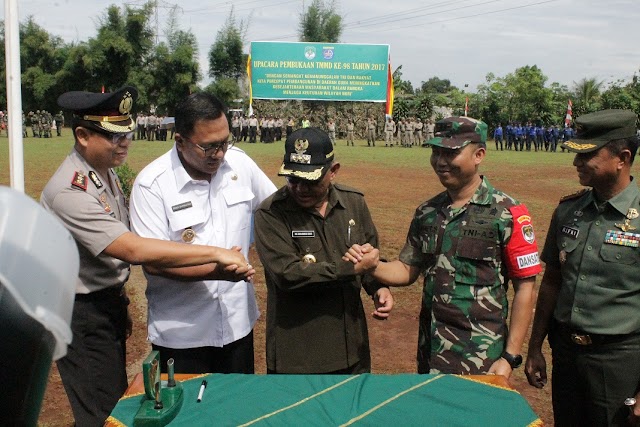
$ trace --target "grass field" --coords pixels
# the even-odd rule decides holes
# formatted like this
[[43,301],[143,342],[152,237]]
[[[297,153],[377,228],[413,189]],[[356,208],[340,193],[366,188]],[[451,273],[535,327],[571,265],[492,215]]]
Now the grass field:
[[[380,235],[382,257],[394,259],[403,245],[409,223],[415,209],[421,202],[442,191],[442,187],[430,168],[429,161],[430,150],[425,148],[384,147],[384,143],[378,142],[376,147],[367,147],[365,141],[358,141],[356,147],[347,147],[345,141],[337,141],[336,158],[342,165],[336,181],[358,188],[364,192]],[[490,142],[481,170],[495,186],[527,204],[532,214],[539,248],[544,244],[550,217],[560,197],[580,189],[572,162],[573,156],[566,153],[496,151]],[[387,323],[369,321],[374,373],[415,372],[415,349],[417,338],[417,320],[421,291],[421,286],[394,289],[396,304],[392,318]],[[26,193],[38,200],[43,187],[72,147],[71,131],[65,128],[65,137],[48,139],[28,138],[24,140],[25,183]],[[139,267],[135,267],[127,287],[133,298],[132,310],[136,328],[128,346],[129,373],[131,377],[140,370],[140,361],[149,349],[146,340],[146,301],[144,297],[144,280]],[[53,368],[40,419],[42,426],[66,426],[72,423],[68,404],[55,369]],[[283,154],[283,142],[270,144],[239,144],[259,165],[278,187],[284,184],[284,179],[276,176]],[[512,377],[512,383],[528,400],[547,425],[552,425],[549,385],[543,390],[536,390],[527,385],[521,368]],[[171,148],[172,142],[141,142],[133,142],[129,152],[128,164],[137,172],[151,161]],[[256,372],[265,373],[264,350],[264,316],[255,327],[256,345]],[[9,151],[7,138],[3,135],[0,139],[0,185],[9,185]],[[259,269],[255,281],[259,306],[262,313],[266,312],[264,280],[257,256],[252,251],[251,262]],[[637,175],[637,164],[633,173]]]

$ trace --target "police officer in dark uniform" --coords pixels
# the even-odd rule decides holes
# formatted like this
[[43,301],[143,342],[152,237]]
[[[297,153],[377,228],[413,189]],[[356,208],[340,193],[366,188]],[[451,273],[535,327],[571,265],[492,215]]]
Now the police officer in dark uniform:
[[580,116],[576,121],[577,135],[562,145],[570,151],[577,153],[573,162],[576,167],[581,185],[591,188],[563,198],[553,214],[541,259],[547,264],[539,293],[526,365],[526,373],[530,384],[541,389],[547,382],[546,363],[541,350],[546,335],[552,348],[552,390],[555,426],[619,426],[640,425],[640,291],[640,190],[630,171],[638,146],[636,134],[636,114],[626,110],[606,110]]
[[144,264],[157,267],[168,266],[180,267],[218,262],[218,274],[228,276],[229,270],[222,272],[225,266],[239,266],[233,273],[235,281],[255,272],[239,252],[215,247],[184,244],[140,237],[129,231],[129,214],[119,179],[112,168],[124,163],[133,137],[135,122],[131,119],[130,112],[138,91],[132,87],[125,87],[112,93],[67,92],[58,98],[58,105],[73,112],[72,128],[75,141],[74,148],[44,188],[40,203],[64,224],[76,241],[80,258],[80,268],[71,325],[73,337],[66,356],[56,362],[73,411],[76,426],[101,426],[127,387],[126,364],[126,340],[131,333],[132,323],[127,311],[128,299],[124,291],[124,285],[130,274],[130,264]]

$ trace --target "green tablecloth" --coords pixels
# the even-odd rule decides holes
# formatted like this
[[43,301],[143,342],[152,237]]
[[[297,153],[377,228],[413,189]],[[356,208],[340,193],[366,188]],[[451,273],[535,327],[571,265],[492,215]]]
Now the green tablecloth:
[[[342,376],[326,375],[265,375],[211,374],[182,382],[184,389],[184,403],[177,417],[171,422],[169,426],[228,426],[235,425],[270,426],[338,426],[342,425],[439,426],[518,426],[541,425],[541,421],[521,395],[514,390],[485,383],[461,376],[447,375],[419,375],[415,374]],[[121,399],[108,421],[116,425],[132,426],[135,415],[144,396],[142,394]],[[202,403],[195,403],[202,379],[207,379],[208,384]]]

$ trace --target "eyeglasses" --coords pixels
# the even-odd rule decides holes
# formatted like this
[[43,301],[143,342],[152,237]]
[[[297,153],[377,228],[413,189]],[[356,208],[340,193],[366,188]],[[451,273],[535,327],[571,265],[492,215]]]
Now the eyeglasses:
[[183,139],[187,140],[202,152],[206,156],[216,155],[220,151],[226,152],[230,148],[234,145],[234,140],[227,140],[223,142],[207,144],[206,147],[191,141],[187,138],[183,137]]
[[299,185],[301,184],[309,186],[313,186],[319,183],[320,183],[321,179],[312,181],[300,178],[293,176],[287,176],[286,179],[289,184],[293,186]]
[[116,133],[103,132],[95,131],[94,129],[94,132],[99,134],[106,138],[108,140],[110,139],[112,144],[115,145],[120,144],[121,140],[125,139],[129,141],[132,141],[134,136],[134,132]]

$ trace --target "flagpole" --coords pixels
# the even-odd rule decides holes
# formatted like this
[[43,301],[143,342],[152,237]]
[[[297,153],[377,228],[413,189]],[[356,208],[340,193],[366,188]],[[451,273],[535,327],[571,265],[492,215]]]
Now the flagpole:
[[570,127],[572,119],[572,102],[569,98],[567,108],[567,112],[565,118],[565,127]]
[[10,160],[10,186],[14,189],[24,193],[25,189],[24,176],[24,158],[23,145],[22,120],[21,77],[19,35],[18,0],[5,0],[5,61],[7,96],[8,129]]

